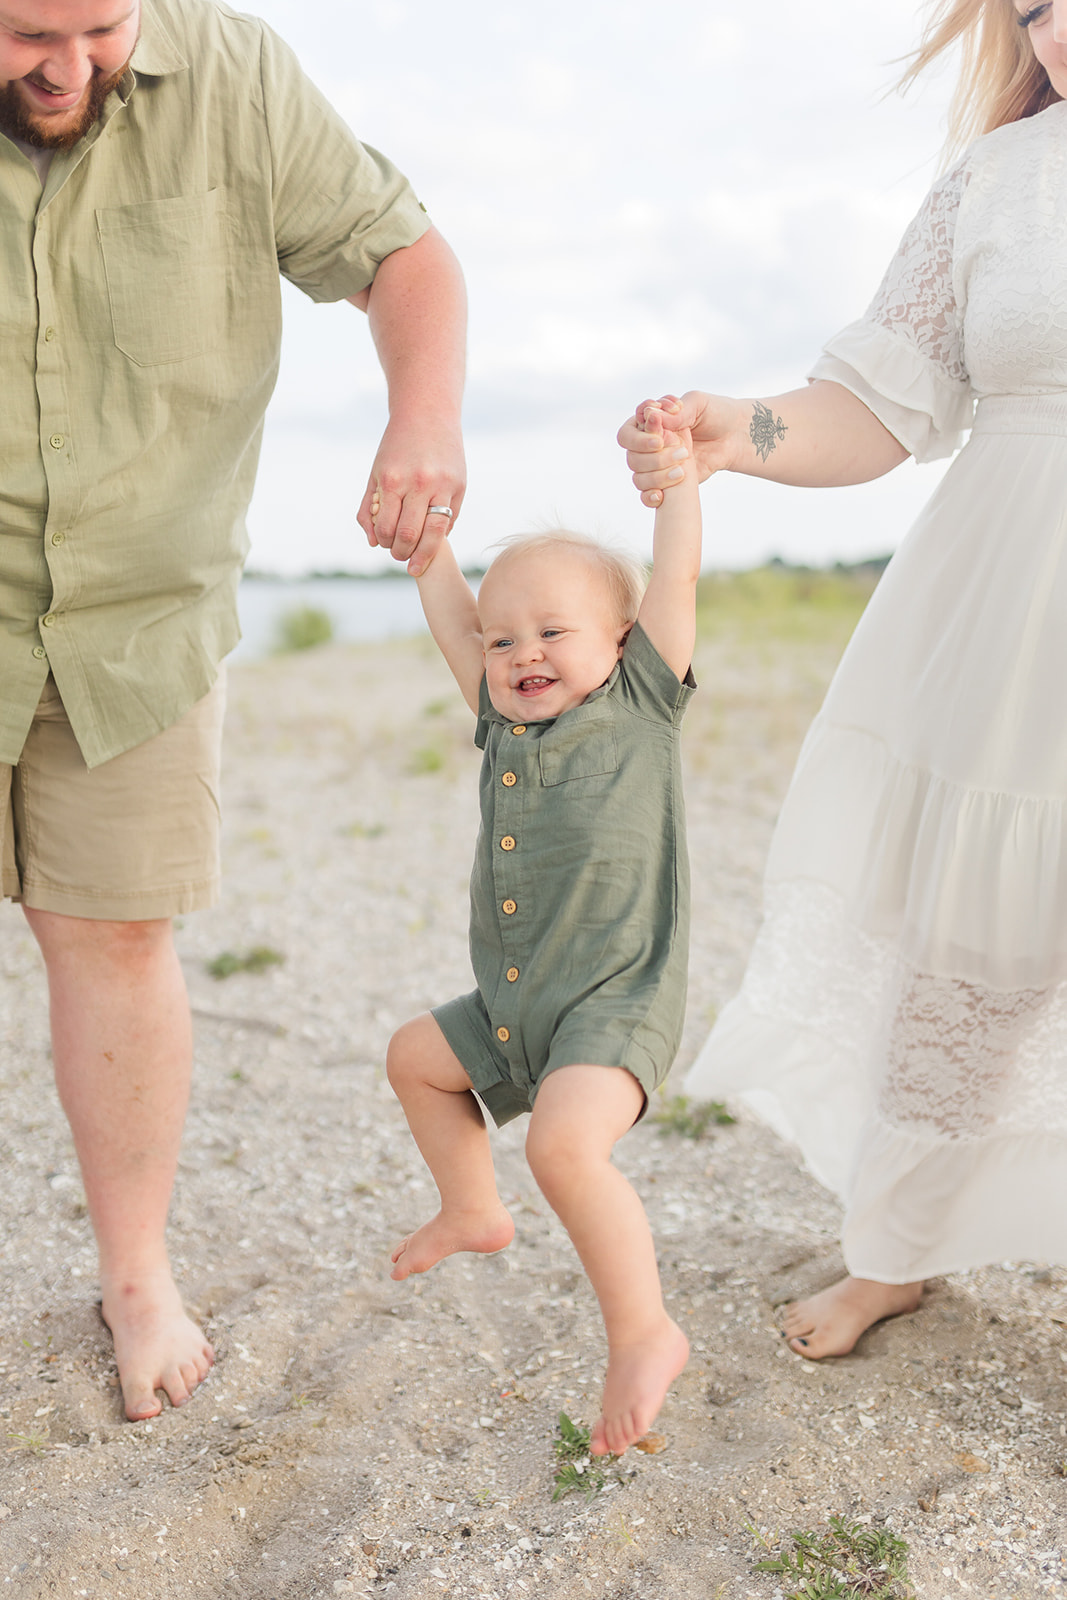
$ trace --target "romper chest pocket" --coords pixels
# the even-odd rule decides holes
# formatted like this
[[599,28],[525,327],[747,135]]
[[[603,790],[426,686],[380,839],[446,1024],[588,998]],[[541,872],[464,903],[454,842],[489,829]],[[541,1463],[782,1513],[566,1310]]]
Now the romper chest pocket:
[[555,730],[541,742],[539,753],[541,780],[547,786],[582,779],[600,777],[616,773],[619,764],[614,728],[608,723],[585,722],[576,724],[564,730]]
[[115,345],[137,365],[147,367],[179,362],[202,354],[216,346],[222,332],[227,271],[222,248],[219,190],[202,194],[149,201],[132,205],[97,210],[96,215]]

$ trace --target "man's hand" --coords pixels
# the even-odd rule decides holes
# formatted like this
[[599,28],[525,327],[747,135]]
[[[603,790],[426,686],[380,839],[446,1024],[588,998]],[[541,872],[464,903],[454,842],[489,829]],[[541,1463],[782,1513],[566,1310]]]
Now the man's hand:
[[[462,505],[466,479],[462,439],[458,426],[450,427],[436,415],[415,419],[392,418],[383,436],[357,516],[370,544],[390,549],[396,561],[406,561],[411,576],[418,576],[428,567],[442,540],[448,535]],[[448,507],[451,518],[429,507]]]

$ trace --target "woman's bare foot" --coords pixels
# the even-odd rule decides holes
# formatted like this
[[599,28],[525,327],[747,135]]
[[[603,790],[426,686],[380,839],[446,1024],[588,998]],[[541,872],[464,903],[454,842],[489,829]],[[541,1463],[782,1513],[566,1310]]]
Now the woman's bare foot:
[[498,1202],[492,1210],[439,1212],[433,1219],[400,1242],[390,1257],[395,1266],[390,1276],[399,1282],[411,1274],[425,1272],[443,1258],[457,1252],[493,1253],[503,1249],[511,1242],[515,1231],[513,1220],[504,1206]]
[[923,1282],[898,1285],[851,1277],[847,1277],[827,1289],[803,1301],[790,1304],[785,1309],[781,1328],[792,1350],[810,1360],[850,1353],[863,1332],[880,1320],[914,1311],[920,1305]]
[[651,1334],[639,1341],[610,1350],[602,1402],[602,1413],[592,1431],[590,1449],[592,1455],[621,1454],[646,1433],[660,1411],[669,1386],[686,1365],[689,1352],[688,1341],[679,1327],[664,1313],[662,1324]]
[[127,1416],[131,1421],[148,1420],[162,1412],[162,1403],[155,1391],[163,1390],[174,1407],[183,1406],[214,1364],[214,1352],[200,1329],[188,1317],[169,1271],[165,1268],[139,1279],[104,1280],[101,1314],[111,1332]]

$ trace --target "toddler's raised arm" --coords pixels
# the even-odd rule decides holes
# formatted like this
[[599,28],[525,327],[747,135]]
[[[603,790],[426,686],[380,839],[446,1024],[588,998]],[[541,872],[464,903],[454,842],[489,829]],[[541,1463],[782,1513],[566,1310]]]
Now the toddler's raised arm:
[[695,636],[696,585],[700,573],[702,526],[697,476],[688,429],[675,433],[670,427],[672,412],[680,409],[678,401],[671,395],[656,403],[643,406],[643,431],[662,435],[662,450],[688,452],[680,462],[685,476],[666,490],[655,516],[652,575],[639,611],[639,622],[658,652],[681,680],[691,665]]
[[420,599],[428,626],[470,708],[477,714],[479,707],[479,692],[484,666],[481,628],[474,594],[459,568],[451,547],[445,542],[440,547],[429,566],[417,578]]

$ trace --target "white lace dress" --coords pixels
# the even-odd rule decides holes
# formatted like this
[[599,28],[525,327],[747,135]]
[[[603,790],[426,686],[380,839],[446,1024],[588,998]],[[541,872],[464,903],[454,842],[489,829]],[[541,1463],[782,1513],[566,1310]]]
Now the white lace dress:
[[919,460],[952,453],[974,413],[973,433],[893,559],[846,653],[806,742],[770,849],[764,920],[740,994],[724,1012],[687,1079],[690,1093],[740,1095],[800,1147],[814,1174],[845,1200],[844,1257],[853,1275],[900,1283],[1007,1258],[1067,1261],[1067,102],[982,138],[926,199],[866,316],[832,339],[814,372],[855,392]]

